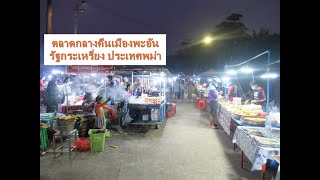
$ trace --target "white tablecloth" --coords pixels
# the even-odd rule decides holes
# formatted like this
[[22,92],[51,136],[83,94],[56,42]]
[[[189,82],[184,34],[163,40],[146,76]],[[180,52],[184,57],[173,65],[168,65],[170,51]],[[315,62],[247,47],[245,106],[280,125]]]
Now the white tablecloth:
[[[264,147],[260,146],[254,141],[246,134],[244,133],[243,128],[252,129],[263,129],[260,127],[254,127],[238,126],[234,135],[233,139],[233,143],[236,143],[251,162],[253,165],[251,169],[251,171],[260,170],[262,170],[262,166],[267,162],[267,159],[273,159],[272,156],[280,154],[280,148]],[[278,127],[277,130],[281,130]],[[272,128],[275,129],[277,128]]]
[[220,105],[219,104],[219,108],[218,115],[219,113],[218,121],[221,126],[224,130],[230,137],[231,133],[230,128],[231,126],[231,122],[232,118],[230,113],[228,112],[227,111],[225,108]]

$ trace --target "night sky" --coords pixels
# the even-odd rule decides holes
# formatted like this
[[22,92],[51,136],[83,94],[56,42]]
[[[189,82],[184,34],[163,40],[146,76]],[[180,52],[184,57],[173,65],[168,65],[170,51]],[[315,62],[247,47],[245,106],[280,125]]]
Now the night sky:
[[[78,32],[81,34],[94,33],[167,33],[167,56],[179,48],[179,44],[186,39],[199,39],[217,24],[219,23],[232,13],[239,13],[245,15],[243,20],[249,31],[258,30],[262,27],[268,28],[273,32],[280,33],[280,0],[86,0],[85,12],[80,15]],[[73,32],[73,24],[75,0],[53,0],[53,33],[68,34]],[[40,43],[43,47],[43,35],[46,31],[46,0],[40,0]]]

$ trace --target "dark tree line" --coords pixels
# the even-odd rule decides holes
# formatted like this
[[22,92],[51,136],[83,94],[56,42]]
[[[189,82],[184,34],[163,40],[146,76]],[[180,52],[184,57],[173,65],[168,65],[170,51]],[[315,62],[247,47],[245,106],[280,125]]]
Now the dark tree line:
[[[280,34],[271,33],[268,29],[262,28],[258,31],[248,32],[248,29],[242,21],[244,15],[238,14],[231,14],[222,22],[215,26],[211,33],[214,40],[210,45],[206,45],[203,43],[199,43],[200,40],[186,41],[181,42],[181,50],[177,51],[175,55],[167,57],[167,63],[169,68],[173,73],[181,71],[192,74],[195,70],[197,75],[198,74],[211,68],[213,68],[218,71],[223,71],[224,64],[234,64],[242,62],[267,50],[271,50],[271,61],[275,61],[280,59]],[[263,66],[267,60],[267,56],[265,55],[251,63],[256,66]],[[180,66],[182,62],[184,66]]]

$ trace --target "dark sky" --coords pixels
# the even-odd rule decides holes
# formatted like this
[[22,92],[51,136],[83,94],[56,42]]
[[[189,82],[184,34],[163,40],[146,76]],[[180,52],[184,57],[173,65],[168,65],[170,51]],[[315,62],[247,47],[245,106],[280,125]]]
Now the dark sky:
[[[240,13],[244,15],[244,22],[251,32],[253,29],[258,30],[262,27],[268,28],[273,32],[280,33],[280,0],[86,0],[85,13],[81,14],[79,20],[79,33],[167,33],[167,56],[175,51],[179,46],[180,42],[186,39],[199,39],[217,24],[223,20],[232,13]],[[53,33],[57,33],[66,34],[73,33],[73,14],[76,0],[53,0]],[[43,35],[46,31],[46,0],[40,0],[40,44],[43,45]]]

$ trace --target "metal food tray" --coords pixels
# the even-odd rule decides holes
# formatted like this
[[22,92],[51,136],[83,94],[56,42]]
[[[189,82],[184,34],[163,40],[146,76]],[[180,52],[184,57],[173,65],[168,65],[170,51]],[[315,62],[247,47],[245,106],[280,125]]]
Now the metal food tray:
[[[40,121],[45,121],[58,120],[59,118],[60,117],[46,118],[41,118],[40,116]],[[45,115],[49,114],[53,115],[55,113],[40,113],[40,115]],[[58,113],[56,114],[59,115],[63,116],[66,114]]]
[[269,145],[260,143],[260,142],[253,138],[253,141],[257,143],[259,146],[264,147],[280,148],[280,143],[278,144],[279,143],[275,144],[271,144]]
[[[279,144],[269,144],[271,145],[263,144],[261,143],[251,136],[255,134],[252,134],[249,132],[243,129],[244,133],[251,139],[259,146],[264,147],[279,148],[280,148],[280,141]],[[252,132],[260,132],[260,130],[255,130]],[[262,137],[267,138],[264,136],[259,136]],[[257,136],[256,134],[255,136]]]
[[255,123],[246,121],[240,118],[240,121],[242,122],[241,125],[243,126],[247,126],[245,125],[250,126],[264,127],[265,125],[265,123]]

